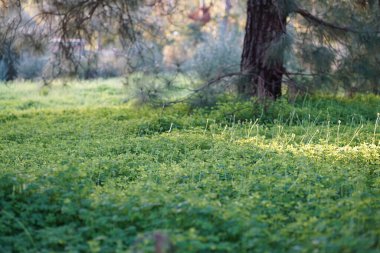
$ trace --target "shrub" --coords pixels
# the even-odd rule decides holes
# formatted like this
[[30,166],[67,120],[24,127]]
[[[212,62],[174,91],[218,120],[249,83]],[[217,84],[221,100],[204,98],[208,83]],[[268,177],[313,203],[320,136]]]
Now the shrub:
[[48,60],[47,56],[35,56],[27,54],[23,54],[21,57],[17,66],[17,69],[18,77],[27,80],[31,80],[36,79],[41,77],[42,75],[43,70],[48,61]]
[[127,67],[127,62],[126,57],[115,52],[102,52],[99,57],[98,60],[97,73],[97,77],[105,78],[122,76],[125,74]]
[[240,42],[242,37],[237,31],[228,33],[225,37],[216,38],[212,35],[207,35],[204,42],[201,43],[196,47],[194,56],[186,65],[186,69],[189,71],[194,72],[203,80],[208,80],[224,74],[239,71],[241,54]]
[[144,104],[150,102],[156,102],[163,99],[165,91],[165,84],[158,78],[154,75],[150,75],[139,72],[132,75],[127,78],[125,85],[127,86],[129,98],[136,100],[138,104]]
[[[242,37],[240,33],[236,31],[228,32],[225,37],[219,36],[216,39],[212,34],[204,35],[204,42],[199,43],[191,60],[190,60],[184,64],[184,68],[189,74],[197,76],[203,84],[227,74],[234,72],[238,72],[240,67],[240,59],[241,55],[240,42]],[[223,93],[235,84],[235,80],[230,78],[213,83],[210,85],[205,87],[191,98],[191,105],[197,107],[202,106],[214,106],[217,101],[216,95]]]

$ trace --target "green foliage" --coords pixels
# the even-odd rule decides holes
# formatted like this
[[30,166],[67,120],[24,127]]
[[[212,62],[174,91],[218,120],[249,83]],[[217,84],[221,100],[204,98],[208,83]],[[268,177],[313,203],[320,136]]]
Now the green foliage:
[[266,53],[265,60],[266,64],[271,65],[275,65],[279,63],[282,63],[285,55],[290,53],[292,49],[293,40],[293,36],[291,32],[287,32],[287,33],[282,34],[277,40],[271,44]]
[[304,61],[312,66],[313,71],[318,72],[326,73],[326,72],[330,71],[333,62],[335,58],[335,56],[333,52],[328,48],[323,46],[315,47],[317,46],[311,46],[303,48],[303,55]]
[[[377,69],[379,53],[379,35],[378,37],[379,24],[378,20],[380,11],[380,5],[374,1],[347,1],[339,2],[327,1],[298,1],[298,7],[308,11],[318,19],[312,20],[307,18],[293,17],[297,26],[294,47],[295,55],[287,57],[288,65],[298,65],[296,72],[301,72],[305,74],[313,73],[307,78],[299,78],[295,76],[296,81],[300,83],[307,84],[309,91],[316,90],[327,90],[335,92],[342,90],[346,91],[348,95],[364,92],[379,94],[379,83],[380,77]],[[294,64],[295,57],[297,64]]]
[[216,106],[211,108],[214,109],[210,112],[210,108],[205,108],[199,109],[200,114],[207,113],[209,118],[215,119],[219,122],[227,121],[232,122],[258,120],[262,123],[274,123],[275,121],[283,124],[298,125],[311,121],[317,124],[322,124],[329,121],[335,123],[339,120],[346,124],[352,123],[357,124],[368,121],[375,121],[377,116],[376,112],[380,111],[380,101],[378,96],[372,95],[357,95],[353,98],[337,97],[323,95],[315,96],[306,96],[298,97],[293,104],[289,104],[287,100],[283,98],[271,104],[263,105],[254,100],[249,101],[245,101],[235,97],[228,96],[220,97]]
[[[358,96],[352,99],[319,96],[297,99],[293,106],[282,99],[266,108],[255,107],[253,102],[237,102],[232,98],[222,98],[215,108],[193,110],[186,105],[180,104],[167,108],[149,108],[131,109],[126,105],[116,103],[117,84],[101,83],[73,84],[59,90],[61,99],[55,105],[48,100],[59,97],[53,91],[45,96],[31,96],[31,85],[25,84],[26,94],[17,86],[0,87],[0,248],[0,252],[154,252],[158,242],[165,245],[166,252],[244,252],[378,252],[380,231],[380,158],[379,111],[379,96]],[[85,98],[74,97],[73,93],[80,93]]]

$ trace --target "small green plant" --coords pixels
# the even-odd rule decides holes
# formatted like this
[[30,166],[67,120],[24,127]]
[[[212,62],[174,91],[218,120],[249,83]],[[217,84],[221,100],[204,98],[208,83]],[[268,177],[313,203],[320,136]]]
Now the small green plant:
[[376,142],[376,138],[377,128],[379,124],[380,120],[380,113],[377,113],[377,116],[374,129],[373,138],[373,144],[377,143]]

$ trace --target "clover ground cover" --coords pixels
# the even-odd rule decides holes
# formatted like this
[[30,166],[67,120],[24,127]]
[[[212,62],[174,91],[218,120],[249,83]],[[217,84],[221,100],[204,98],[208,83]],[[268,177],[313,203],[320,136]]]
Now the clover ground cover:
[[[165,110],[148,108],[133,109],[105,97],[104,106],[96,106],[96,96],[103,92],[89,86],[89,99],[80,104],[75,98],[71,104],[52,105],[47,102],[50,95],[36,95],[33,99],[40,107],[19,108],[20,93],[13,90],[9,96],[3,93],[1,104],[4,108],[0,113],[0,252],[155,252],[158,239],[167,245],[167,253],[173,248],[178,252],[380,252],[380,138],[376,120],[377,107],[372,104],[362,105],[361,97],[349,103],[361,103],[361,108],[352,105],[344,109],[351,113],[341,114],[341,124],[337,118],[324,118],[324,106],[317,107],[313,100],[301,110],[320,108],[322,117],[304,115],[296,107],[287,115],[265,121],[257,115],[239,116],[245,110],[244,104],[233,119],[226,116],[232,104],[222,103],[213,109],[192,111],[182,104]],[[342,112],[330,111],[329,115],[337,115]],[[330,99],[331,104],[340,103]]]

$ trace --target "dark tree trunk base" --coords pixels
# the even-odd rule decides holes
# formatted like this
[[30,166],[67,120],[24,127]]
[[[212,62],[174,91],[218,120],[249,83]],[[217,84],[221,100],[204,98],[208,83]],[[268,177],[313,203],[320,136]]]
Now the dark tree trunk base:
[[277,42],[286,31],[286,17],[280,11],[276,0],[248,0],[247,11],[247,16],[246,31],[244,41],[241,63],[241,71],[248,76],[242,81],[238,87],[238,92],[243,95],[248,96],[256,96],[260,99],[270,99],[275,100],[281,96],[282,78],[284,72],[283,63],[283,55],[278,55],[274,58],[269,55],[269,50],[272,45]]

